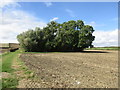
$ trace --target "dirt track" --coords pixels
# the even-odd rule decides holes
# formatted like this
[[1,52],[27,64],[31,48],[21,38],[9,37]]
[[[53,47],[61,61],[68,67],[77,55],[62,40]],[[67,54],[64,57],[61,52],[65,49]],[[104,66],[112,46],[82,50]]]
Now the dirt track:
[[[67,53],[69,52],[63,53],[48,53],[30,54],[22,54],[20,57],[31,70],[35,71],[35,72],[38,77],[35,82],[36,86],[34,87],[49,88],[62,88],[60,87],[67,88],[108,88],[117,88],[118,86],[118,51],[96,50],[91,50],[93,51],[86,51],[81,53],[77,52],[73,52]],[[29,84],[28,86],[30,86]],[[36,84],[37,83],[39,84]]]

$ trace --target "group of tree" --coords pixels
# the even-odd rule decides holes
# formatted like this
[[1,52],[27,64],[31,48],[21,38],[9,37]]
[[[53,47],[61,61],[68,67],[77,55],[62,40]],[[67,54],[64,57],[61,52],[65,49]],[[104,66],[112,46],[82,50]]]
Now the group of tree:
[[95,37],[92,34],[94,31],[93,27],[88,25],[84,25],[84,22],[81,20],[73,21],[75,20],[70,20],[70,21],[62,23],[63,24],[58,23],[54,21],[49,22],[47,25],[47,26],[42,29],[38,27],[35,28],[35,30],[29,30],[18,35],[17,38],[20,44],[21,48],[28,52],[40,52],[57,51],[81,51],[86,48],[94,46],[92,44],[92,43]]

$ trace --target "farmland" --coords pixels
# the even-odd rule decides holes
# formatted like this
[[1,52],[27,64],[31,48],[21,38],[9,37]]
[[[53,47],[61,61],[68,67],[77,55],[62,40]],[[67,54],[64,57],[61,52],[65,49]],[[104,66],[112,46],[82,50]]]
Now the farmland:
[[19,48],[19,44],[17,43],[0,43],[0,53],[3,53],[16,50]]
[[23,82],[26,88],[32,87],[37,88],[62,88],[60,87],[67,88],[109,88],[117,88],[118,86],[118,51],[104,50],[87,50],[83,52],[73,52],[55,53],[27,53],[21,54],[20,58],[30,70],[34,71],[35,75],[38,78],[31,82],[21,81],[22,84]]

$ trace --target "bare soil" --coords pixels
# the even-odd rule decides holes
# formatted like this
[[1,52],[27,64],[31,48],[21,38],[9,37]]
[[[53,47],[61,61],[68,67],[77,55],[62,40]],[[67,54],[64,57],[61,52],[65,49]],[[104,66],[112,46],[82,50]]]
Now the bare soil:
[[8,78],[11,77],[11,74],[6,72],[1,72],[0,77],[4,78]]
[[56,53],[45,53],[27,54],[22,54],[20,57],[25,63],[27,67],[34,71],[37,77],[36,80],[32,81],[32,84],[28,83],[30,84],[25,88],[32,88],[32,86],[35,88],[41,87],[42,88],[65,88],[118,88],[118,51],[102,50],[86,50],[88,51],[80,52],[74,52]]

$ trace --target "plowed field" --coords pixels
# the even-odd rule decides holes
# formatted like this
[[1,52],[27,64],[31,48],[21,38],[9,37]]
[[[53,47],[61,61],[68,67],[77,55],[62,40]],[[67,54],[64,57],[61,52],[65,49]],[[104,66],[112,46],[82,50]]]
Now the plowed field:
[[[36,88],[39,87],[44,88],[42,87],[49,88],[72,88],[117,88],[118,86],[118,51],[102,50],[94,50],[90,51],[88,50],[84,52],[74,52],[56,53],[44,53],[26,54],[21,54],[20,58],[25,62],[26,66],[35,72],[36,76],[38,77],[35,82],[36,86]],[[39,84],[36,84],[37,83]]]

